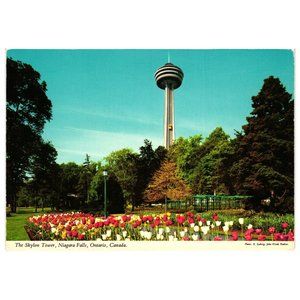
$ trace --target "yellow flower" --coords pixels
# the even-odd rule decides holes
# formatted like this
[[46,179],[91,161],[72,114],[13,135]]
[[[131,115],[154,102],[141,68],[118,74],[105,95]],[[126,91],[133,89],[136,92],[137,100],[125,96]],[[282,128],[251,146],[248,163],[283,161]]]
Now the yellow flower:
[[65,239],[67,235],[67,234],[66,230],[64,230],[61,235],[63,239]]

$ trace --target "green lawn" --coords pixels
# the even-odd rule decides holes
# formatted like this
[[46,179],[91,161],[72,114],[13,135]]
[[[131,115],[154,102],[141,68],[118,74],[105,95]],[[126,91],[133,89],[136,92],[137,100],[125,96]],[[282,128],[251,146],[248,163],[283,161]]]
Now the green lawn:
[[[6,240],[8,241],[23,240],[29,240],[28,236],[24,228],[27,218],[33,215],[43,213],[41,209],[38,209],[38,213],[34,213],[35,209],[35,208],[31,207],[29,208],[19,208],[17,209],[17,213],[9,214],[12,215],[6,218],[7,221],[6,226]],[[43,210],[45,213],[51,211],[49,210],[51,209],[47,208]]]

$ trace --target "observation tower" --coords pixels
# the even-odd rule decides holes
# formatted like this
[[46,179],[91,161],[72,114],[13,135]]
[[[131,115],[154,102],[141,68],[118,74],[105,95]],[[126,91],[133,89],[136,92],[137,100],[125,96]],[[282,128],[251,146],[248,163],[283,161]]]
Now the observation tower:
[[171,63],[167,63],[156,71],[155,76],[156,83],[158,87],[165,90],[165,98],[164,103],[165,107],[164,112],[164,145],[167,150],[173,143],[175,139],[175,135],[174,112],[174,105],[173,90],[174,90],[180,87],[184,76],[183,72],[180,68],[176,66]]

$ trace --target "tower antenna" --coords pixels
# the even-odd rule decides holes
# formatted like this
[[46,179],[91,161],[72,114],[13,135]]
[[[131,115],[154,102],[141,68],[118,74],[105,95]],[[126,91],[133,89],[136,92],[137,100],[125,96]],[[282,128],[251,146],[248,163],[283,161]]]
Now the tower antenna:
[[170,63],[170,52],[168,50],[168,63]]

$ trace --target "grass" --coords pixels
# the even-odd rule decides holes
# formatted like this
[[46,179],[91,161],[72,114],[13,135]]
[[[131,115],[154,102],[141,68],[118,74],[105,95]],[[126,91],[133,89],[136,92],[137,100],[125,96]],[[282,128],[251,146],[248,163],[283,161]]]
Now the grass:
[[[6,240],[9,241],[20,241],[29,240],[29,238],[24,228],[24,226],[26,223],[27,218],[33,215],[35,215],[43,213],[41,209],[40,210],[39,208],[37,213],[35,213],[35,208],[31,207],[27,208],[19,208],[17,209],[17,213],[11,213],[9,214],[11,215],[6,218]],[[45,208],[44,211],[45,213],[50,212],[50,208]]]

